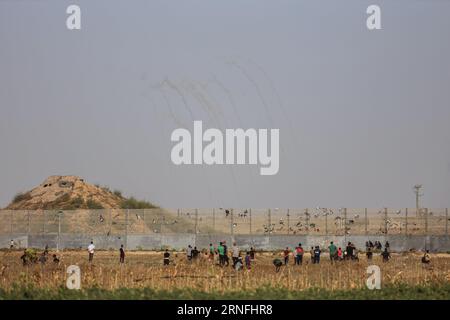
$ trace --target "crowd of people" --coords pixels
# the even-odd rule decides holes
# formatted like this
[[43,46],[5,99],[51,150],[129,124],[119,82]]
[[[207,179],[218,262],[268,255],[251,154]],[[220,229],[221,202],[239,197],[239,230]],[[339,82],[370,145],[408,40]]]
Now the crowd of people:
[[[221,267],[226,267],[230,266],[230,261],[229,257],[231,251],[231,265],[234,269],[239,270],[245,269],[250,270],[255,259],[256,250],[252,247],[248,250],[242,252],[235,241],[229,251],[226,241],[222,241],[215,247],[211,242],[208,249],[205,248],[200,251],[194,246],[188,245],[186,252],[187,262],[193,262],[200,259],[216,264]],[[331,264],[345,260],[358,261],[359,259],[358,251],[354,243],[348,242],[344,249],[337,247],[332,240],[328,247],[329,260]],[[290,258],[293,257],[293,264],[298,266],[304,263],[305,250],[300,242],[296,247],[291,250],[288,246],[282,252],[282,258],[276,258],[272,261],[277,273],[283,265],[289,265]],[[49,256],[48,246],[46,246],[43,252],[38,255],[36,251],[32,249],[25,249],[23,254],[20,258],[24,266],[35,263],[46,264],[49,259],[55,264],[59,264],[60,260],[55,253],[51,258]],[[374,253],[380,253],[383,262],[388,262],[391,258],[390,245],[388,241],[385,242],[384,249],[380,241],[373,242],[368,240],[365,245],[367,261],[372,261]],[[319,264],[321,259],[322,251],[319,245],[311,246],[309,252],[311,264]],[[95,246],[92,240],[87,248],[88,254],[88,262],[92,265],[94,258]],[[171,254],[167,248],[163,254],[163,265],[167,266],[174,263],[171,259]],[[125,250],[123,244],[119,247],[119,264],[125,264]],[[428,249],[420,260],[424,264],[429,264],[431,260]],[[11,249],[13,249],[14,243],[11,239]]]

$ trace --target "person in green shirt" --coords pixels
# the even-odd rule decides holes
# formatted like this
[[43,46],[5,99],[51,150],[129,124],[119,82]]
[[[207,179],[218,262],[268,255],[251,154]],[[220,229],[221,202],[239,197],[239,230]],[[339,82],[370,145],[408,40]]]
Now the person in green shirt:
[[222,267],[224,265],[225,261],[225,249],[222,242],[220,242],[219,247],[218,245],[217,249],[219,256],[219,263]]
[[328,248],[329,249],[330,259],[330,260],[332,264],[334,260],[336,260],[337,247],[334,244],[332,240]]

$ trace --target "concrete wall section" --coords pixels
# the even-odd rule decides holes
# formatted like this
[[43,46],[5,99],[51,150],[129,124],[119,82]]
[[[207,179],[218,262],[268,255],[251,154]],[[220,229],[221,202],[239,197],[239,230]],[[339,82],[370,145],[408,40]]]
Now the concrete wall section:
[[323,249],[328,247],[331,240],[336,246],[344,248],[349,241],[353,242],[359,250],[365,250],[365,241],[369,240],[373,242],[380,241],[384,247],[385,241],[389,241],[391,250],[395,252],[403,252],[412,250],[422,250],[427,249],[433,252],[450,252],[450,236],[411,236],[399,235],[377,236],[319,236],[297,235],[237,235],[233,237],[229,235],[198,235],[187,233],[184,234],[167,234],[137,235],[93,236],[70,234],[61,234],[59,238],[56,234],[42,235],[15,234],[6,236],[0,236],[0,248],[9,248],[11,238],[15,243],[17,248],[24,248],[28,247],[43,248],[47,245],[52,249],[59,247],[61,249],[86,249],[92,239],[97,249],[118,249],[122,244],[129,250],[160,250],[165,248],[174,249],[185,249],[189,244],[199,249],[208,248],[212,242],[216,247],[220,241],[226,241],[230,248],[234,240],[243,251],[253,247],[258,250],[282,250],[287,247],[293,248],[300,243],[306,251],[312,246],[318,245]]

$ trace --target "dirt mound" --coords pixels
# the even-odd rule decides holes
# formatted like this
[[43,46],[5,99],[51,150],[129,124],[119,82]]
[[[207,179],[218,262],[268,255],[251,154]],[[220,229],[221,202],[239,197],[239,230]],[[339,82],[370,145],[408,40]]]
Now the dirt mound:
[[75,176],[50,176],[40,185],[25,193],[17,194],[13,200],[6,208],[12,210],[34,210],[41,209],[48,210],[59,209],[63,210],[78,209],[107,209],[120,208],[126,199],[118,192],[114,193],[107,188],[89,184],[85,182],[82,178]]

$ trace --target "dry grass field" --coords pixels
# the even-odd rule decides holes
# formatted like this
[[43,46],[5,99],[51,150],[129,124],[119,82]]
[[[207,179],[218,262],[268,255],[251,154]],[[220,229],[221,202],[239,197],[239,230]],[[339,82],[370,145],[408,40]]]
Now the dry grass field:
[[[87,262],[87,253],[83,251],[66,251],[58,253],[60,260],[59,265],[49,262],[44,265],[39,263],[29,266],[23,266],[20,258],[22,251],[0,251],[0,289],[7,292],[13,288],[22,287],[51,291],[61,290],[65,285],[67,276],[66,270],[69,265],[78,265],[81,269],[81,285],[83,290],[93,288],[111,291],[123,288],[132,289],[149,289],[168,292],[180,290],[192,290],[204,293],[227,293],[248,292],[266,288],[283,292],[296,292],[311,289],[322,289],[328,291],[366,290],[367,269],[368,262],[362,253],[358,262],[346,261],[330,264],[327,252],[323,254],[320,264],[310,264],[309,254],[305,254],[303,266],[294,266],[292,257],[288,266],[284,267],[277,273],[272,263],[274,258],[281,257],[281,253],[263,252],[257,254],[251,270],[236,271],[229,267],[221,267],[202,257],[193,262],[187,262],[184,253],[171,252],[172,265],[166,267],[162,266],[162,252],[127,252],[126,263],[119,265],[118,251],[100,251],[96,252],[93,264]],[[404,254],[394,254],[389,262],[383,263],[379,255],[375,254],[372,263],[381,266],[382,287],[404,286],[432,288],[450,284],[450,254],[431,254],[431,265],[423,266],[420,260],[421,253],[406,253]],[[282,294],[279,298],[286,298]]]

